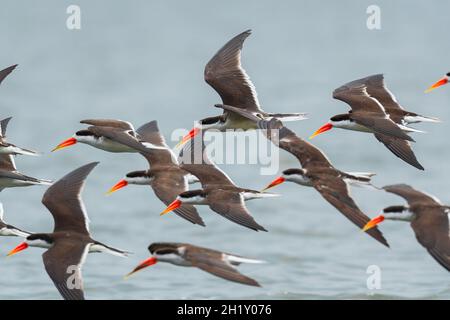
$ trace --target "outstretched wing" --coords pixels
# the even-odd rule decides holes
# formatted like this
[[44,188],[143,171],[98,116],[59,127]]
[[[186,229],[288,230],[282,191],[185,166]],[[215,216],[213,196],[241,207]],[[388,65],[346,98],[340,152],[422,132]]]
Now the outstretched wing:
[[241,65],[241,54],[243,43],[247,37],[252,33],[250,29],[236,36],[224,45],[213,57],[208,63],[205,68],[204,75],[205,81],[212,87],[213,87],[220,96],[224,104],[253,111],[260,110],[257,94],[254,86],[247,74]]
[[[319,179],[317,178],[313,179],[313,186],[322,196],[325,199],[338,210],[348,219],[361,229],[370,221],[370,218],[365,215],[357,206],[353,199],[350,196],[347,183],[338,177],[326,177],[326,179]],[[390,247],[378,228],[374,228],[367,231],[368,234],[384,245]]]
[[7,126],[9,122],[12,118],[13,117],[10,117],[6,118],[0,121],[1,136],[3,139],[6,135]]
[[276,119],[272,119],[269,121],[258,121],[258,127],[265,131],[267,138],[280,148],[290,153],[296,157],[304,168],[306,168],[313,164],[317,164],[322,167],[332,167],[332,164],[325,154],[319,149],[303,139],[299,137],[292,131],[283,125],[281,121]]
[[376,133],[375,134],[376,139],[382,143],[395,155],[402,160],[420,170],[424,170],[424,168],[418,161],[413,151],[409,142],[404,140],[382,134]]
[[242,274],[236,269],[228,262],[224,258],[225,254],[212,250],[203,248],[200,250],[190,250],[186,252],[185,258],[192,263],[192,265],[204,271],[227,280],[243,284],[254,286],[260,286],[258,282],[253,279]]
[[[180,173],[172,172],[162,172],[157,174],[151,183],[152,188],[159,199],[166,205],[168,205],[174,201],[180,193],[188,190],[188,186],[187,181],[184,176]],[[202,226],[206,226],[194,206],[187,204],[183,204],[173,212],[192,223],[201,225]]]
[[424,192],[416,190],[410,186],[406,184],[396,184],[394,185],[389,185],[382,188],[386,191],[395,194],[403,198],[411,205],[415,203],[419,203],[426,204],[441,206],[441,202],[435,197]]
[[207,198],[210,208],[224,217],[236,223],[256,231],[268,231],[256,222],[249,212],[245,206],[244,200],[242,196],[236,192],[218,189],[209,191]]
[[54,228],[54,232],[61,231],[74,231],[88,235],[89,233],[89,221],[84,204],[81,197],[81,194],[84,187],[85,181],[88,175],[99,162],[94,162],[83,166],[71,172],[56,182],[50,187],[48,188],[43,197],[42,202],[48,209],[51,213],[54,219],[55,224]]
[[62,239],[57,239],[52,247],[43,254],[43,260],[46,271],[52,280],[55,286],[65,300],[84,300],[83,283],[81,272],[81,268],[88,253],[90,244]]

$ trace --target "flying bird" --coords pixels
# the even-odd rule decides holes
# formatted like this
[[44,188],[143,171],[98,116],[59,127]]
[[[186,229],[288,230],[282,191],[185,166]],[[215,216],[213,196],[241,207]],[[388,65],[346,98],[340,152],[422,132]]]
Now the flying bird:
[[240,273],[235,267],[243,263],[249,263],[253,264],[264,263],[264,261],[246,258],[236,255],[183,243],[153,243],[148,248],[152,256],[142,262],[131,272],[125,277],[128,277],[138,271],[155,264],[160,261],[170,263],[178,266],[191,267],[196,267],[200,269],[223,279],[247,285],[260,287],[260,284],[255,280]]
[[178,208],[183,204],[202,205],[208,205],[211,209],[225,218],[236,223],[256,231],[268,231],[256,222],[247,209],[245,205],[245,201],[254,199],[278,196],[279,195],[264,193],[254,190],[239,187],[221,170],[212,162],[209,160],[203,139],[199,136],[184,147],[180,155],[182,169],[197,177],[201,183],[202,189],[185,191],[179,194],[176,198],[161,214],[162,215]]
[[[180,193],[188,190],[188,184],[198,182],[198,179],[180,168],[177,158],[172,151],[167,145],[164,138],[160,133],[156,120],[146,124],[145,130],[140,130],[146,132],[144,140],[160,148],[141,153],[149,163],[149,169],[147,170],[129,172],[124,179],[121,180],[108,191],[108,195],[130,184],[141,185],[150,185],[158,198],[167,205],[173,202]],[[195,224],[206,226],[194,206],[188,204],[184,204],[174,210],[177,215]]]
[[450,80],[450,72],[449,72],[442,78],[436,82],[425,91],[426,93],[430,92],[435,89],[442,86],[447,84]]
[[[370,219],[358,207],[350,195],[349,189],[349,185],[371,186],[370,181],[374,173],[347,173],[334,168],[330,161],[323,152],[311,144],[299,137],[277,120],[263,121],[259,123],[260,128],[267,129],[268,138],[282,149],[294,155],[299,161],[302,167],[284,170],[281,176],[272,181],[263,191],[280,184],[286,181],[290,181],[301,185],[315,188],[320,194],[327,201],[339,211],[348,219],[361,229]],[[384,245],[389,246],[386,240],[378,229],[372,229],[368,234]],[[276,138],[272,135],[276,133]]]
[[6,77],[19,65],[15,64],[0,71],[0,85]]
[[122,257],[126,257],[128,252],[108,246],[93,239],[89,231],[89,221],[81,195],[87,176],[99,162],[95,162],[83,166],[71,172],[53,184],[44,194],[42,202],[52,214],[54,221],[54,229],[52,233],[35,233],[28,236],[25,241],[10,252],[8,256],[15,254],[29,247],[38,247],[48,249],[43,255],[45,269],[63,298],[67,300],[84,300],[84,293],[81,269],[88,253],[95,252],[103,252]]
[[408,206],[402,205],[391,206],[384,209],[383,213],[366,224],[363,229],[365,231],[370,230],[384,220],[392,220],[409,222],[415,234],[417,240],[441,266],[450,272],[450,259],[449,212],[450,207],[442,204],[437,198],[428,194],[414,189],[410,186],[405,184],[399,184],[383,187],[385,191],[395,194],[407,200]]
[[[255,87],[241,64],[241,53],[244,41],[251,34],[251,30],[247,30],[233,38],[222,47],[212,58],[207,64],[204,71],[204,80],[218,93],[223,102],[214,106],[224,109],[222,115],[210,117],[199,120],[197,125],[180,141],[179,145],[184,143],[196,135],[201,130],[205,131],[214,129],[220,131],[241,129],[242,130],[257,129],[256,123],[248,119],[249,116],[256,117],[260,120],[273,118],[273,117],[289,121],[304,120],[306,118],[304,113],[283,114],[279,113],[268,113],[263,111],[258,100]],[[237,109],[229,109],[230,106]]]
[[3,219],[4,212],[3,205],[4,204],[0,203],[0,236],[13,236],[26,237],[31,234],[30,233],[26,231],[22,230],[11,225],[5,223]]
[[35,156],[40,155],[35,151],[19,147],[13,144],[6,141],[6,132],[8,124],[12,117],[8,117],[0,121],[0,155],[8,154],[11,155],[26,155]]
[[351,109],[348,113],[333,116],[328,123],[319,128],[310,138],[312,138],[333,128],[333,127],[350,130],[364,132],[373,133],[377,140],[382,143],[395,155],[407,163],[420,170],[424,170],[423,166],[419,163],[414,153],[411,148],[410,143],[415,141],[406,133],[420,131],[406,126],[406,124],[425,121],[432,122],[438,122],[436,118],[422,116],[405,110],[400,106],[395,98],[385,86],[383,76],[381,75],[375,75],[348,83],[333,91],[333,97],[350,105]]
[[6,188],[19,187],[23,187],[35,185],[50,185],[52,181],[42,179],[34,178],[23,174],[18,171],[17,170],[14,159],[12,154],[0,154],[0,191]]
[[81,121],[79,123],[91,125],[83,130],[78,131],[70,138],[64,141],[54,148],[52,151],[59,150],[76,144],[77,142],[86,144],[105,151],[116,153],[127,152],[131,153],[140,152],[144,152],[158,147],[142,139],[141,135],[145,135],[144,128],[145,124],[136,131],[131,123],[122,120],[104,119],[90,119]]

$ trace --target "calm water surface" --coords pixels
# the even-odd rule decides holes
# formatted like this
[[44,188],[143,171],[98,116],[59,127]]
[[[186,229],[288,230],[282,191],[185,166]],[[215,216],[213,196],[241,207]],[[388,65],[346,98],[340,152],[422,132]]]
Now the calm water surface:
[[[409,1],[376,1],[381,8],[382,30],[370,32],[366,27],[366,9],[373,1],[285,1],[281,4],[274,1],[134,1],[129,3],[116,1],[77,1],[82,11],[82,30],[70,31],[65,28],[67,1],[40,1],[3,1],[0,13],[0,67],[18,63],[20,67],[1,85],[1,117],[13,116],[8,133],[12,142],[45,152],[40,158],[23,157],[17,160],[20,171],[44,178],[57,179],[72,169],[92,161],[102,162],[90,176],[83,196],[91,219],[91,231],[97,240],[135,252],[133,256],[125,260],[109,255],[90,255],[83,269],[87,297],[91,299],[313,299],[450,299],[449,275],[419,246],[408,224],[386,223],[381,227],[392,248],[386,249],[359,231],[314,191],[290,183],[273,190],[283,194],[280,198],[249,203],[248,207],[258,221],[269,229],[269,233],[256,233],[231,223],[201,206],[200,211],[208,226],[204,229],[186,223],[174,215],[158,217],[163,207],[148,187],[129,187],[109,197],[104,192],[127,172],[146,168],[146,162],[137,155],[105,153],[82,144],[51,155],[48,150],[80,128],[79,119],[100,117],[126,119],[138,125],[156,118],[167,138],[175,128],[190,128],[195,119],[218,114],[212,105],[221,101],[216,93],[203,82],[203,65],[231,37],[249,28],[254,32],[245,45],[243,62],[257,88],[262,105],[269,111],[285,112],[296,111],[309,113],[310,120],[289,125],[301,136],[307,137],[333,115],[347,111],[347,106],[331,98],[331,91],[345,82],[374,73],[385,73],[388,85],[404,106],[416,112],[441,118],[443,124],[419,126],[429,134],[416,134],[415,152],[427,170],[422,173],[398,160],[370,135],[335,130],[315,139],[314,143],[325,151],[336,166],[343,170],[376,172],[375,185],[405,182],[434,194],[449,204],[448,181],[450,177],[449,150],[450,88],[444,88],[426,96],[423,90],[449,70],[448,12],[450,3],[441,1],[417,2],[413,7]],[[188,242],[267,260],[267,265],[243,266],[239,270],[261,282],[263,289],[242,286],[224,281],[194,269],[185,269],[166,264],[159,264],[126,281],[121,278],[148,255],[147,246],[153,241],[173,241]],[[1,299],[60,299],[43,268],[40,249],[31,249],[15,257],[0,259]],[[52,229],[51,215],[40,202],[45,188],[34,187],[3,191],[0,196],[7,221],[28,230],[46,232]],[[353,194],[360,207],[371,216],[377,215],[384,206],[402,203],[402,199],[386,193],[354,188]],[[274,176],[260,176],[258,165],[228,165],[222,167],[240,186],[258,189],[266,185]],[[381,289],[370,291],[366,285],[368,265],[378,265],[382,272]],[[5,254],[20,241],[12,238],[1,238],[0,255]],[[282,151],[280,169],[298,166],[294,157]]]

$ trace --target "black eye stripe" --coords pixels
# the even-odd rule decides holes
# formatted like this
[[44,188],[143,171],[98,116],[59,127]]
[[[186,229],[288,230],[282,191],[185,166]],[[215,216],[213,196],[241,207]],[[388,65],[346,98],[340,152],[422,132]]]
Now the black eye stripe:
[[350,120],[350,118],[348,114],[340,114],[335,116],[330,119],[332,121],[337,121],[335,122],[341,121]]
[[283,174],[288,175],[296,174],[303,175],[304,173],[305,172],[301,169],[294,168],[292,169],[288,169],[283,171]]
[[125,176],[129,178],[142,177],[146,176],[146,172],[144,171],[134,171],[129,173]]
[[95,135],[91,132],[87,130],[79,130],[81,131],[77,131],[76,134],[78,136],[93,136]]

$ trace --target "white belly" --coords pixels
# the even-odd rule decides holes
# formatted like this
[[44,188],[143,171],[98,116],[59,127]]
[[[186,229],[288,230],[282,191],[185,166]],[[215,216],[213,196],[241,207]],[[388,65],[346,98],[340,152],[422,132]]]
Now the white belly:
[[114,141],[107,138],[102,137],[97,140],[93,141],[80,141],[80,142],[88,144],[94,147],[105,151],[118,153],[122,152],[133,153],[138,152],[138,151],[134,149],[120,143]]
[[294,175],[296,176],[289,177],[287,180],[303,186],[312,187],[313,185],[310,179],[304,176],[300,175]]
[[370,129],[355,122],[349,121],[341,121],[337,122],[332,122],[333,127],[349,130],[363,132],[373,133],[373,130]]
[[164,262],[167,262],[175,265],[182,266],[192,266],[192,264],[188,261],[187,261],[178,255],[174,254],[170,254],[158,255],[156,254],[155,256],[157,260]]
[[30,181],[19,180],[17,179],[4,178],[0,178],[0,188],[4,188],[19,187],[28,186],[38,184],[38,183]]

